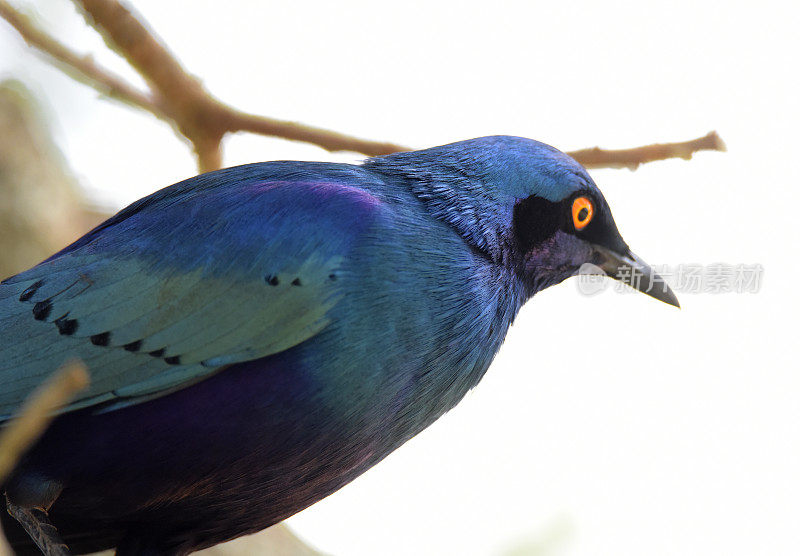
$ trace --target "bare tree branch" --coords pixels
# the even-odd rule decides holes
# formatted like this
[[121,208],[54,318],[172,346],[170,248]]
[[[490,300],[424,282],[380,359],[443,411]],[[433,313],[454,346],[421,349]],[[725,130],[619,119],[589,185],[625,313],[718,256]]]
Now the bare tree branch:
[[109,46],[125,58],[143,77],[153,93],[141,93],[114,73],[93,62],[90,57],[77,54],[36,27],[31,20],[20,13],[4,0],[0,0],[0,16],[10,23],[30,45],[44,53],[61,69],[78,80],[113,98],[149,112],[172,124],[178,133],[192,143],[201,171],[213,170],[222,166],[221,142],[226,133],[245,131],[315,144],[329,151],[351,151],[373,156],[409,149],[403,146],[386,142],[375,142],[312,126],[244,113],[220,102],[205,89],[197,78],[187,73],[174,56],[144,24],[127,8],[114,0],[74,0],[91,26],[100,32]]
[[178,131],[193,144],[201,172],[221,167],[222,160],[220,143],[227,130],[220,124],[226,107],[208,93],[197,78],[187,73],[171,52],[160,41],[128,8],[113,0],[73,0],[89,24],[102,35],[107,45],[123,57],[144,78]]
[[688,141],[675,143],[655,144],[630,149],[608,150],[597,147],[569,152],[570,155],[587,168],[624,168],[635,169],[641,164],[654,161],[674,158],[691,159],[694,153],[703,150],[726,151],[726,146],[716,131],[711,131],[706,136]]
[[73,0],[84,12],[89,23],[103,35],[108,45],[126,59],[161,97],[169,115],[175,120],[180,131],[194,143],[199,158],[207,157],[210,162],[220,154],[212,148],[228,132],[246,131],[312,143],[331,151],[352,151],[374,156],[410,149],[401,145],[360,139],[336,132],[291,122],[244,113],[222,103],[211,95],[197,78],[187,73],[169,50],[137,17],[132,11],[115,0]]
[[231,111],[227,116],[231,119],[226,123],[230,131],[244,131],[258,134],[282,137],[287,139],[317,144],[330,151],[349,151],[361,153],[370,156],[379,156],[396,152],[413,150],[409,147],[387,142],[379,142],[357,138],[336,132],[295,123],[236,111]]
[[[244,131],[311,143],[332,151],[351,151],[373,156],[409,149],[392,143],[365,140],[328,130],[286,121],[244,113],[222,103],[208,93],[197,78],[187,73],[171,53],[136,17],[132,12],[115,0],[73,0],[83,9],[90,24],[100,31],[109,45],[123,56],[145,79],[156,94],[142,93],[108,70],[97,65],[88,57],[78,55],[34,26],[30,20],[17,12],[4,0],[0,0],[0,15],[10,23],[30,45],[49,55],[65,72],[111,97],[147,111],[174,125],[177,131],[192,143],[201,171],[216,169],[222,166],[221,140],[226,133]],[[689,158],[698,150],[724,150],[724,146],[717,133],[713,132],[702,138],[680,143],[653,145],[623,150],[585,149],[569,153],[588,168],[621,167],[635,168],[642,163],[673,157]]]
[[[143,77],[151,89],[149,93],[141,92],[110,71],[94,63],[90,57],[78,55],[33,25],[30,20],[16,11],[4,0],[0,0],[0,16],[8,21],[30,45],[45,53],[66,73],[115,99],[149,112],[172,125],[178,133],[192,144],[201,172],[222,167],[221,141],[227,133],[243,131],[310,143],[331,151],[349,151],[375,156],[411,149],[398,144],[367,140],[312,126],[245,113],[223,103],[211,95],[197,78],[188,73],[158,37],[143,24],[138,16],[117,0],[73,0],[86,17],[88,23],[102,35],[108,45],[126,59]],[[622,150],[608,150],[597,147],[568,153],[588,168],[635,168],[642,163],[677,157],[688,159],[699,150],[725,150],[724,144],[714,131],[702,138],[678,143],[658,144]]]

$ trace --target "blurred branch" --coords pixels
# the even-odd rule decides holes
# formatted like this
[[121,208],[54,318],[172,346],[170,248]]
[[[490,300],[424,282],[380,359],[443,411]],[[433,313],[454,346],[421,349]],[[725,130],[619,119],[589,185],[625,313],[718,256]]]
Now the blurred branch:
[[[28,398],[18,413],[0,432],[0,485],[2,485],[26,451],[39,439],[54,417],[54,412],[72,399],[76,393],[88,386],[89,378],[86,368],[81,362],[73,361],[65,365],[34,391]],[[0,555],[13,554],[0,530]]]
[[186,72],[177,60],[152,32],[148,30],[130,10],[115,0],[73,0],[84,13],[89,24],[101,33],[109,46],[124,57],[144,78],[153,92],[142,93],[115,74],[93,62],[90,57],[78,55],[35,26],[31,20],[17,11],[5,0],[0,0],[0,16],[11,24],[30,45],[44,53],[69,75],[111,97],[146,111],[172,124],[176,131],[192,144],[202,172],[216,169],[222,166],[221,141],[228,132],[245,131],[315,144],[329,151],[352,151],[374,156],[409,149],[392,143],[371,141],[324,129],[292,122],[244,113],[216,100],[202,85],[198,79]]
[[[222,167],[221,141],[227,133],[243,131],[314,144],[330,151],[349,151],[376,156],[410,149],[393,143],[371,141],[316,127],[242,112],[219,101],[205,89],[199,79],[188,73],[160,39],[143,24],[139,17],[117,0],[72,0],[83,13],[88,23],[102,35],[109,47],[121,55],[145,80],[152,91],[141,92],[110,71],[96,64],[90,57],[77,54],[36,27],[31,20],[18,12],[4,0],[0,0],[0,16],[10,23],[30,45],[44,53],[61,69],[74,78],[117,100],[146,111],[171,124],[179,134],[193,145],[200,171],[208,171]],[[588,168],[635,168],[642,163],[674,157],[689,159],[694,152],[701,150],[724,150],[724,145],[716,133],[712,132],[703,138],[679,143],[659,144],[621,150],[608,150],[597,147],[568,153]]]
[[83,194],[74,173],[53,140],[51,130],[39,104],[21,83],[12,80],[0,81],[0,279],[17,273],[37,263],[82,235],[109,216],[87,207],[90,203]]
[[654,161],[674,158],[691,159],[694,153],[703,150],[726,151],[726,146],[716,131],[712,131],[703,137],[688,141],[675,143],[655,144],[630,149],[608,150],[597,147],[569,152],[570,155],[587,168],[624,168],[635,169],[641,164]]
[[41,435],[54,417],[54,412],[72,399],[76,393],[88,386],[89,378],[86,368],[82,363],[75,361],[65,365],[31,394],[16,417],[0,433],[0,484],[9,475],[20,458]]
[[82,12],[88,24],[102,35],[107,45],[125,59],[143,77],[160,101],[167,115],[172,119],[177,130],[193,144],[201,171],[216,169],[222,166],[221,141],[225,133],[232,130],[224,125],[226,107],[208,93],[197,78],[187,73],[174,56],[160,41],[129,9],[115,0],[73,0]]
[[151,97],[128,84],[123,78],[96,64],[89,55],[79,55],[35,26],[29,17],[17,11],[4,0],[0,0],[0,16],[4,19],[20,34],[27,44],[48,56],[57,67],[75,79],[94,88],[104,95],[150,112],[162,119],[168,119]]

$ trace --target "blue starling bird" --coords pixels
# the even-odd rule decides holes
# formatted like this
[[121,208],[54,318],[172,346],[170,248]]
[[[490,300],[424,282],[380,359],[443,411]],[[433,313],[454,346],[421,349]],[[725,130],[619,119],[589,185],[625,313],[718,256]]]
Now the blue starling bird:
[[630,251],[617,229],[605,199],[583,167],[559,150],[529,139],[496,136],[370,159],[359,165],[286,161],[251,164],[204,174],[166,188],[136,202],[44,262],[1,283],[0,294],[0,415],[7,420],[25,397],[66,359],[80,358],[93,376],[90,388],[64,409],[3,487],[9,510],[22,527],[5,516],[4,525],[18,553],[36,551],[29,532],[43,550],[57,551],[62,540],[78,553],[116,547],[118,554],[184,554],[274,525],[342,487],[450,410],[483,376],[522,305],[539,291],[576,274],[586,262],[676,307],[678,301],[660,277]]

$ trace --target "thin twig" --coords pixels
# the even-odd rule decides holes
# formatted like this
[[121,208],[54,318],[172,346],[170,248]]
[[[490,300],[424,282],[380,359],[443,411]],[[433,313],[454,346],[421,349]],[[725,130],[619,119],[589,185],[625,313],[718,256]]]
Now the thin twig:
[[31,394],[16,417],[0,433],[0,485],[5,480],[21,457],[40,437],[51,421],[56,410],[70,401],[77,392],[87,387],[89,380],[88,374],[84,365],[76,361],[65,365]]
[[348,151],[360,153],[370,156],[377,156],[410,150],[412,148],[389,142],[379,142],[361,139],[340,133],[297,123],[244,113],[233,110],[229,115],[230,120],[226,122],[229,131],[244,131],[262,135],[277,136],[292,140],[313,143],[333,152],[340,151]]
[[691,159],[694,153],[703,150],[726,151],[726,146],[715,130],[702,137],[685,142],[654,144],[630,149],[608,150],[597,147],[569,152],[570,155],[587,168],[624,168],[635,169],[641,164],[654,161],[674,158]]

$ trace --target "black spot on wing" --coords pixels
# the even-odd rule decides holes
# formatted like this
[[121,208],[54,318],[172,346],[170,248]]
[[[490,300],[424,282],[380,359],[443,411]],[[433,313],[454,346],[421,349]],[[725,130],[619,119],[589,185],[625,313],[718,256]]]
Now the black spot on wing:
[[169,357],[164,358],[165,362],[170,365],[180,365],[180,356],[171,356]]
[[136,341],[126,344],[122,347],[127,351],[132,352],[136,352],[140,349],[142,344],[142,340],[136,340]]
[[38,302],[34,306],[32,312],[33,315],[36,320],[45,320],[49,315],[52,309],[52,304],[50,299]]
[[78,327],[78,321],[75,319],[69,319],[67,314],[60,317],[54,321],[54,323],[58,330],[59,334],[64,335],[72,335],[77,331]]
[[23,302],[27,301],[33,297],[38,290],[43,284],[43,280],[38,280],[33,284],[26,288],[19,297],[19,301]]
[[103,333],[92,335],[90,338],[91,343],[97,346],[108,346],[110,342],[110,332],[103,332]]
[[164,347],[159,349],[148,352],[148,355],[158,358],[162,357],[166,351]]
[[299,277],[297,278],[295,278],[291,283],[292,286],[302,286],[301,281]]

